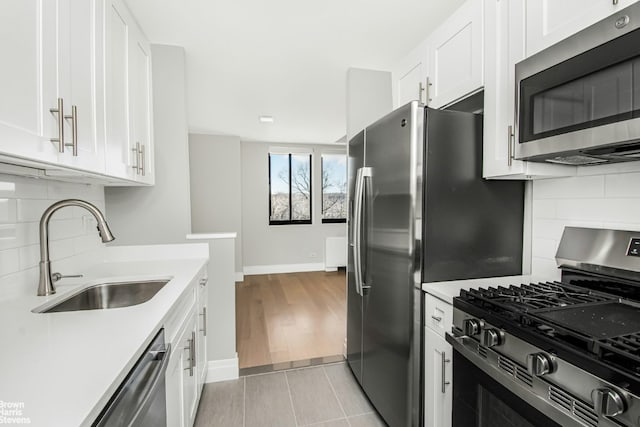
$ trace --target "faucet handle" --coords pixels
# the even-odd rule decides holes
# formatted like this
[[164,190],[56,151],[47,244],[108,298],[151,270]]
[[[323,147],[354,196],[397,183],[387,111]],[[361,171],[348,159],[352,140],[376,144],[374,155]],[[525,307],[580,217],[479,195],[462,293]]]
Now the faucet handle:
[[79,278],[84,276],[82,274],[70,275],[62,275],[61,273],[57,272],[51,274],[51,278],[53,282],[56,282],[62,279],[63,278]]

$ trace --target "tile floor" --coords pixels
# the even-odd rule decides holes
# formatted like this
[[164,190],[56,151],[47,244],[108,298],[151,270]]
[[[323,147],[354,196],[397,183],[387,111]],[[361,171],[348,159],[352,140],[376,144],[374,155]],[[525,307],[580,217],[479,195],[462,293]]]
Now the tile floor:
[[202,396],[195,424],[196,427],[273,427],[302,426],[327,427],[385,427],[384,423],[374,410],[356,382],[346,364],[342,362],[333,364],[242,377],[237,380],[206,384]]

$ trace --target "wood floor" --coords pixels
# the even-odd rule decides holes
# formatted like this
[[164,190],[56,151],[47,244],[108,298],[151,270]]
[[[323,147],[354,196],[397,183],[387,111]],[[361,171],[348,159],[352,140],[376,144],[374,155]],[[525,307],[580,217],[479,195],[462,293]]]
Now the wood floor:
[[341,270],[335,272],[316,272],[245,276],[244,281],[236,284],[236,320],[237,332],[236,341],[240,368],[244,368],[342,354],[346,332],[346,297],[345,272]]

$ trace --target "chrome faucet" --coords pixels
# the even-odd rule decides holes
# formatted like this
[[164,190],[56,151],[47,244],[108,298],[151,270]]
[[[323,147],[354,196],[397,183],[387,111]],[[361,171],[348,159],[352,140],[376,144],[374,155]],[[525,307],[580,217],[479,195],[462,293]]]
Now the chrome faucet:
[[41,218],[39,227],[40,243],[40,260],[39,267],[40,271],[39,284],[37,296],[45,296],[54,294],[56,291],[53,285],[50,262],[49,249],[49,221],[53,213],[64,207],[71,206],[81,207],[87,210],[93,215],[97,222],[97,227],[101,238],[104,243],[112,241],[115,239],[108,226],[103,214],[97,207],[90,203],[82,200],[74,199],[66,199],[55,203],[48,207],[44,212]]

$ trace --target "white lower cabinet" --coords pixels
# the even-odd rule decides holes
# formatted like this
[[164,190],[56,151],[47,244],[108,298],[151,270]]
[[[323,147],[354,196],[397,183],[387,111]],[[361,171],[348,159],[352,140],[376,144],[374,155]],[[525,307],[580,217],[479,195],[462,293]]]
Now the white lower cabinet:
[[197,301],[198,311],[198,326],[196,342],[196,350],[198,363],[197,365],[198,393],[200,394],[203,386],[206,380],[207,368],[207,347],[206,343],[207,329],[207,288],[208,278],[204,277],[199,280],[199,288]]
[[166,374],[167,425],[174,427],[191,427],[194,423],[206,371],[206,353],[201,350],[206,347],[203,328],[202,311],[201,298],[203,294],[206,298],[206,287],[201,284],[206,283],[205,274],[200,274],[194,281],[186,293],[179,301],[165,324],[165,329],[172,346],[170,358]]
[[453,308],[451,304],[427,293],[425,299],[424,370],[425,385],[424,396],[425,417],[424,422],[425,427],[450,427],[452,423],[452,370],[452,347],[446,342],[445,337],[446,332],[450,332],[453,321]]

